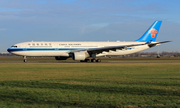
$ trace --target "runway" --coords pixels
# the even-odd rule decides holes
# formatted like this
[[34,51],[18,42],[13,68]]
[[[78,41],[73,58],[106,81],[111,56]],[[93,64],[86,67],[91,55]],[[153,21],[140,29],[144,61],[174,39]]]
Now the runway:
[[[86,63],[87,64],[91,64],[108,63],[114,63],[112,64],[119,63],[134,63],[132,64],[137,63],[180,63],[180,58],[176,57],[178,58],[103,58],[102,57],[101,62],[94,62],[96,63],[89,62],[85,62],[75,61],[71,59],[65,60],[56,60],[53,58],[27,58],[27,62],[28,64],[31,63],[52,63],[59,64],[64,63],[62,64],[67,63],[82,64]],[[23,58],[7,58],[3,57],[5,58],[0,58],[0,63],[13,63],[11,64],[20,63],[24,63],[23,60]]]
[[[104,61],[100,62],[97,63],[96,61],[95,63],[89,62],[33,62],[29,61],[25,64],[33,64],[31,63],[35,64],[34,63],[36,64],[43,63],[47,64],[45,63],[59,64],[67,64],[71,63],[76,64],[85,64],[83,63],[88,64],[97,64],[104,63],[108,63],[112,64],[113,63],[113,64],[120,63],[180,63],[180,61],[170,61],[172,62],[164,61],[166,62],[162,61],[164,62],[160,61],[158,61],[152,62],[154,61],[150,62],[102,62]],[[23,61],[21,62],[0,62],[1,63],[10,63],[15,64],[20,63],[18,64],[25,63]]]

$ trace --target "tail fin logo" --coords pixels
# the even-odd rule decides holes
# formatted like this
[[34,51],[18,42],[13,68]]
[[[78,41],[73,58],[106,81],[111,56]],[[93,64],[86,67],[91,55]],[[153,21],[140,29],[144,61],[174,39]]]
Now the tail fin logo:
[[150,30],[149,29],[149,33],[151,33],[151,37],[154,38],[156,33],[157,33],[157,30],[153,28]]

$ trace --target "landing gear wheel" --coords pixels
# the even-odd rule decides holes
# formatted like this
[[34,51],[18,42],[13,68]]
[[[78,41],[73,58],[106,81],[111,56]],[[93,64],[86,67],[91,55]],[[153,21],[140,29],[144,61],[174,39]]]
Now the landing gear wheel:
[[27,60],[26,56],[23,56],[25,64],[27,61]]
[[101,60],[99,59],[97,59],[96,62],[101,62]]
[[25,64],[27,61],[27,59],[24,59]]
[[96,62],[96,60],[95,59],[91,59],[91,62]]
[[85,62],[90,62],[90,60],[89,59],[85,59]]
[[80,60],[80,62],[90,62],[90,60],[88,59],[84,59],[86,60]]

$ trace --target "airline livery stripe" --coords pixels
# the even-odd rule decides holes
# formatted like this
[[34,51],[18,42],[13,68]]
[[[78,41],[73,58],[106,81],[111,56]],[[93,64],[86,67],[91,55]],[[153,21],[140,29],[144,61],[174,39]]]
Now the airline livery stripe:
[[[89,49],[90,47],[89,48],[85,47],[87,48],[10,48],[9,47],[8,52],[16,52],[29,51],[70,51],[84,49]],[[129,47],[126,49],[134,49],[134,47]],[[122,49],[118,49],[116,50],[120,50]],[[91,48],[92,48],[93,47],[91,47]]]
[[15,52],[28,51],[69,51],[81,49],[89,49],[87,48],[10,48],[9,47],[8,52]]

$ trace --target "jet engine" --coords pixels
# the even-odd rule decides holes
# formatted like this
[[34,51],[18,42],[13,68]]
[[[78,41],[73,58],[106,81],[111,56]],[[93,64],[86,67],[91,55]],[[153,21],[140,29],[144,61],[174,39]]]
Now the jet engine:
[[85,52],[74,52],[72,58],[74,60],[84,60],[88,57]]
[[54,58],[57,60],[65,60],[69,58],[69,57],[57,56]]

